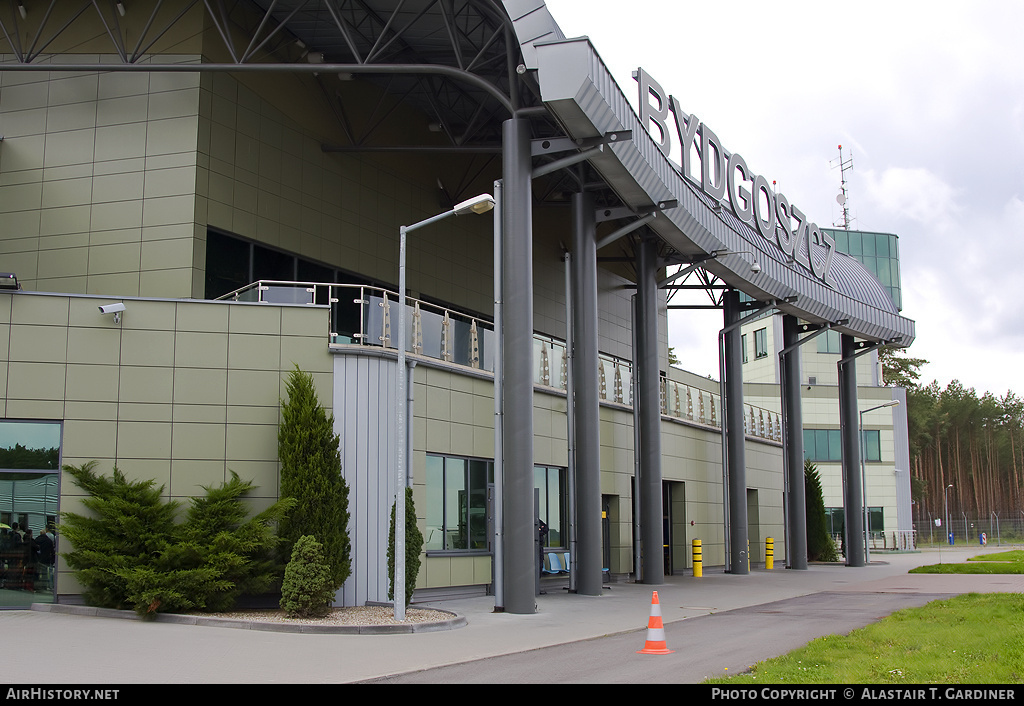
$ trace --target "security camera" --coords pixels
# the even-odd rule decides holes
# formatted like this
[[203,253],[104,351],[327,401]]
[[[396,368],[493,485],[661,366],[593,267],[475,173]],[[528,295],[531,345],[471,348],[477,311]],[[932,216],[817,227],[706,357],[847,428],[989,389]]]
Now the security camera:
[[762,268],[758,262],[753,262],[750,268],[751,273],[756,274],[760,273]]
[[121,314],[126,308],[124,304],[120,302],[99,306],[99,311],[103,314],[113,314],[113,322],[116,324],[120,323],[121,318]]

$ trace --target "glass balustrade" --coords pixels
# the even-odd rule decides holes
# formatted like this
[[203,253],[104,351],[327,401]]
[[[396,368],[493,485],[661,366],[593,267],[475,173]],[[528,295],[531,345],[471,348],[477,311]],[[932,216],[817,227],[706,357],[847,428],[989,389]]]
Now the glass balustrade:
[[[330,325],[329,340],[331,344],[394,348],[397,342],[398,308],[397,294],[384,289],[362,285],[271,281],[263,280],[222,296],[221,300],[263,303],[330,306]],[[497,341],[491,322],[411,298],[406,298],[406,352],[469,368],[493,372]],[[721,427],[721,400],[719,394],[661,375],[660,407],[663,415],[712,427]],[[534,384],[564,391],[568,383],[568,357],[565,342],[538,333],[533,339]],[[632,361],[601,354],[599,358],[599,396],[601,401],[631,407],[633,398]],[[744,425],[747,435],[781,442],[781,419],[778,412],[744,404]]]

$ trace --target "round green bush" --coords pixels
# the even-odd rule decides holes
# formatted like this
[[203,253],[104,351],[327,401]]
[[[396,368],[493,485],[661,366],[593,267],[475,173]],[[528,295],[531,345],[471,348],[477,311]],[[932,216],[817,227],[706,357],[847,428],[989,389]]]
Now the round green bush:
[[330,610],[335,591],[330,570],[324,559],[323,547],[313,536],[303,535],[294,545],[291,559],[285,568],[280,606],[292,618],[322,617],[327,614]]

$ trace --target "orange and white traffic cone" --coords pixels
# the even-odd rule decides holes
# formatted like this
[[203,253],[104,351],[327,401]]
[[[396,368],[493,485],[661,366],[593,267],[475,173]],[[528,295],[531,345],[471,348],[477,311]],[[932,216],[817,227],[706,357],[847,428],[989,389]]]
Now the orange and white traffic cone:
[[644,649],[636,652],[639,654],[669,654],[675,651],[667,649],[665,637],[665,632],[662,620],[659,601],[657,591],[653,591],[651,613],[649,619],[647,637]]

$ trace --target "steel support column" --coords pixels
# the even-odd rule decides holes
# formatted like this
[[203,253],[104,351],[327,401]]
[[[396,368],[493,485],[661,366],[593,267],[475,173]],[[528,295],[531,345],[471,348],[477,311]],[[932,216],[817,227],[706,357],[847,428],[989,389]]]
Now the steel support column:
[[576,550],[572,559],[576,566],[576,593],[587,595],[600,595],[602,591],[600,452],[597,282],[597,262],[595,208],[593,197],[586,192],[574,194],[572,203],[573,231],[571,269],[572,276],[573,376],[569,399],[575,410],[574,420],[576,485]]
[[725,409],[726,437],[723,441],[727,446],[729,505],[730,573],[745,575],[749,573],[745,451],[745,431],[743,405],[741,333],[737,324],[740,320],[741,309],[738,291],[730,289],[724,295],[724,315],[726,332],[724,336],[725,378]]
[[863,505],[860,474],[860,452],[858,398],[855,356],[857,352],[854,338],[846,334],[841,334],[841,359],[838,366],[840,418],[842,449],[842,473],[844,488],[845,533],[843,543],[845,549],[847,566],[856,567],[865,566],[864,546]]
[[[801,391],[802,386],[800,348],[794,348],[783,356],[780,367],[781,373],[784,419],[783,439],[788,488],[788,534],[786,550],[789,568],[799,570],[807,570],[806,502],[804,476],[804,458]],[[794,347],[799,343],[799,323],[795,316],[783,315],[783,349]]]
[[504,611],[514,613],[534,613],[536,609],[535,582],[539,567],[536,553],[533,493],[533,288],[530,126],[526,119],[509,119],[503,125],[503,179],[502,228],[503,270],[502,275],[503,297],[502,343],[504,354],[503,385],[503,438]]
[[647,584],[660,584],[664,582],[663,514],[660,434],[661,430],[660,379],[659,373],[658,336],[657,242],[654,238],[643,238],[640,243],[637,261],[637,349],[634,354],[636,362],[636,390],[638,399],[633,402],[639,405],[640,479],[635,488],[640,498],[642,551],[641,582]]

